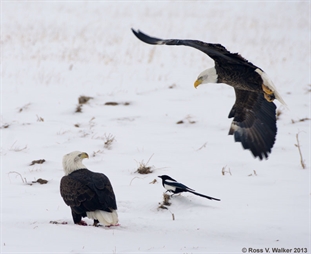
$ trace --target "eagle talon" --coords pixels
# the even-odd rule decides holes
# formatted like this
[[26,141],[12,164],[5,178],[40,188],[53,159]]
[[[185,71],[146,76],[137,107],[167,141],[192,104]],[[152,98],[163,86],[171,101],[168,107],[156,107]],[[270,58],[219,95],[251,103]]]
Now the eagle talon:
[[262,83],[262,88],[265,94],[272,95],[273,93],[273,91],[269,88],[263,84]]
[[76,224],[83,226],[88,226],[88,224],[84,221],[82,220]]
[[99,221],[98,220],[94,220],[93,226],[97,227],[101,226],[99,224]]
[[264,94],[264,98],[269,102],[273,102],[273,101],[275,98],[273,94],[272,95],[265,93]]

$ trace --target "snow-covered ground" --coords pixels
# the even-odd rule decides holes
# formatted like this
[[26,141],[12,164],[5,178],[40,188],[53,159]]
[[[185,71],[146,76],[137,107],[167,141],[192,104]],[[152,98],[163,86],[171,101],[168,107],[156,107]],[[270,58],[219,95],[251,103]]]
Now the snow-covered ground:
[[[310,117],[310,2],[273,2],[135,1],[78,2],[74,1],[41,1],[31,2],[1,1],[1,247],[1,253],[240,253],[244,247],[249,254],[252,248],[264,252],[276,247],[311,252],[310,239],[310,120],[299,121]],[[231,121],[227,117],[234,101],[234,91],[229,86],[212,84],[194,89],[193,83],[200,72],[213,65],[213,61],[201,52],[187,47],[152,46],[142,43],[130,32],[132,27],[155,37],[195,39],[223,44],[230,52],[237,52],[267,72],[288,104],[288,110],[276,102],[280,112],[277,139],[269,159],[260,162],[227,135]],[[59,183],[63,173],[61,162],[63,155],[75,150],[87,152],[91,159],[83,161],[90,170],[104,173],[110,178],[116,194],[120,221],[120,227],[106,228],[84,227],[73,224],[69,207],[64,204],[59,192]],[[164,190],[157,175],[167,174],[202,193],[221,199],[221,202],[207,200],[187,193],[173,198],[169,210],[158,209]],[[154,173],[146,175],[134,173],[141,162],[153,167]],[[82,109],[81,113],[75,113],[80,95],[94,97]],[[301,151],[306,167],[302,170],[296,137],[298,133]],[[47,184],[27,184],[40,178],[48,180]],[[67,225],[51,224],[50,221],[67,221]],[[31,161],[45,159],[45,163],[30,165]],[[106,106],[105,102],[118,102],[118,106]],[[110,147],[104,143],[114,137]],[[175,124],[182,119],[184,124]]]

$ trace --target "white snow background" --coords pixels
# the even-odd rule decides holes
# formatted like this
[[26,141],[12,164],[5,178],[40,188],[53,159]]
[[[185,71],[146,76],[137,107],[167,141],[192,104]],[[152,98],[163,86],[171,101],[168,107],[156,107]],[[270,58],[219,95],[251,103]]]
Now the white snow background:
[[[264,250],[274,248],[306,248],[310,254],[310,119],[310,115],[310,1],[257,2],[154,1],[1,1],[1,253],[242,253],[242,248]],[[146,45],[130,32],[132,27],[159,38],[195,39],[224,45],[230,52],[236,52],[264,70],[272,80],[288,105],[288,109],[276,101],[280,113],[276,141],[268,160],[258,161],[227,133],[232,119],[226,118],[235,100],[234,89],[224,84],[208,84],[194,89],[193,84],[199,73],[215,63],[201,51],[188,47]],[[87,152],[91,157],[83,162],[90,170],[106,174],[111,181],[117,198],[120,226],[110,228],[74,225],[70,210],[63,201],[59,192],[60,179],[64,175],[61,162],[63,155],[76,150]],[[201,193],[221,199],[221,202],[212,201],[187,193],[174,197],[168,210],[158,209],[164,190],[157,175],[167,174]],[[144,176],[135,172],[141,162],[153,167],[153,173]],[[82,109],[80,113],[75,112],[80,95],[94,97]],[[301,152],[306,168],[302,168],[296,137],[298,133]],[[40,178],[48,180],[48,184],[30,183]],[[32,160],[46,159],[45,163],[30,165]],[[108,137],[115,137],[110,147],[105,146]],[[51,224],[50,221],[66,221],[67,225]],[[106,106],[105,102],[118,102],[118,106]],[[91,225],[93,221],[85,219]]]

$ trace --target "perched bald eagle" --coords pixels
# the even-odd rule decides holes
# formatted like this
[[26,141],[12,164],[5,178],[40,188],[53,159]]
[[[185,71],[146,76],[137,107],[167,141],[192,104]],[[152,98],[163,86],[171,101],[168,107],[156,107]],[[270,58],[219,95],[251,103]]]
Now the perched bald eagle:
[[264,71],[245,59],[237,53],[230,53],[223,45],[207,43],[195,40],[189,40],[169,39],[165,40],[148,36],[140,31],[132,30],[135,36],[143,42],[154,45],[181,45],[193,47],[205,53],[214,60],[215,66],[200,73],[194,84],[195,88],[201,84],[208,83],[224,83],[233,87],[235,91],[236,100],[230,112],[228,117],[233,119],[228,135],[234,135],[235,142],[241,142],[244,149],[249,149],[255,157],[259,157],[261,161],[264,158],[268,158],[268,153],[271,153],[271,149],[274,145],[277,131],[276,120],[276,107],[272,100],[276,99],[285,105],[285,103],[277,91],[275,87]]
[[82,217],[87,217],[94,220],[95,227],[99,223],[106,226],[118,225],[118,220],[117,207],[115,195],[111,184],[107,176],[101,173],[96,173],[89,170],[83,165],[82,160],[89,157],[87,153],[78,151],[75,151],[67,154],[63,157],[63,168],[65,172],[65,176],[61,178],[60,187],[60,192],[63,199],[66,204],[71,207],[73,220],[75,224],[84,225],[88,225],[82,220]]

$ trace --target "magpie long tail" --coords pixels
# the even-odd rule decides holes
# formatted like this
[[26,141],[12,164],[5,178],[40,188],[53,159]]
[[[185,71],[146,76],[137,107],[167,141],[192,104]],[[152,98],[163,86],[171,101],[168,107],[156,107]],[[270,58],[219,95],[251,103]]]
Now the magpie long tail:
[[194,194],[211,200],[222,201],[219,199],[215,198],[201,194],[193,191],[189,191],[188,189],[188,192],[190,192]]

